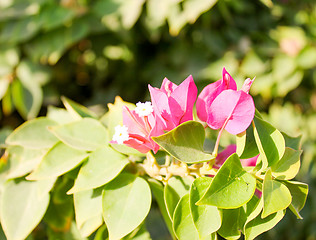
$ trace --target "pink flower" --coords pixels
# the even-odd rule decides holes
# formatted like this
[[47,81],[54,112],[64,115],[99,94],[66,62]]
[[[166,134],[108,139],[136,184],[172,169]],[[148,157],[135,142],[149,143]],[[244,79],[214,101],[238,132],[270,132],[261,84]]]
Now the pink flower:
[[241,90],[237,91],[229,89],[222,91],[214,100],[209,107],[207,123],[210,128],[214,129],[218,129],[223,128],[227,131],[232,134],[237,134],[242,132],[247,129],[253,119],[255,112],[255,106],[252,97],[248,93],[253,80],[249,79],[246,79],[243,86]]
[[[232,145],[227,146],[224,150],[217,155],[214,166],[216,168],[218,168],[223,165],[223,164],[229,156],[236,152],[236,145],[234,144],[230,144]],[[257,158],[258,160],[259,155],[256,156],[248,159],[240,159],[242,166],[246,167],[249,166],[256,166]]]
[[197,88],[191,75],[186,79],[178,86],[165,78],[160,89],[153,87],[149,85],[149,89],[153,106],[154,112],[161,120],[164,125],[164,130],[169,131],[176,127],[182,123],[193,119],[193,108],[197,95]]
[[164,133],[163,129],[163,125],[159,118],[157,118],[153,112],[150,102],[145,103],[137,103],[136,109],[131,111],[128,107],[124,106],[123,109],[123,126],[116,128],[116,132],[113,136],[111,143],[122,143],[139,151],[139,152],[146,153],[151,150],[153,150],[155,154],[159,149],[159,145],[154,142],[150,137],[162,135]]
[[200,120],[204,122],[207,122],[208,113],[209,111],[209,107],[217,96],[223,91],[228,89],[237,90],[237,86],[235,81],[234,80],[226,70],[227,69],[223,68],[222,75],[222,79],[219,80],[213,83],[206,86],[199,95],[197,100],[196,103],[197,114]]

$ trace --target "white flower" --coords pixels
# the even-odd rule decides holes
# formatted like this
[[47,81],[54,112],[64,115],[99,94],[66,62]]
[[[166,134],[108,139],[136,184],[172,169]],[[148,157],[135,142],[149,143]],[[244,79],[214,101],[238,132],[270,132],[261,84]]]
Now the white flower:
[[115,132],[113,136],[112,140],[115,141],[119,144],[123,144],[123,142],[129,140],[128,128],[124,125],[123,126],[117,125],[115,128]]
[[151,104],[151,102],[147,101],[145,103],[141,103],[141,102],[136,103],[136,106],[135,111],[138,115],[140,117],[148,116],[153,112],[153,108]]

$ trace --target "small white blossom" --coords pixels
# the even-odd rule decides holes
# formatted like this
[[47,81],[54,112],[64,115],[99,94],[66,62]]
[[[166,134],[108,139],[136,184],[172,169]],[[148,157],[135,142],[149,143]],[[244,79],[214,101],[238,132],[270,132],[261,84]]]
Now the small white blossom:
[[115,132],[113,136],[112,140],[115,141],[119,144],[123,144],[123,142],[129,140],[128,128],[124,125],[123,126],[117,125],[115,128]]
[[153,112],[153,108],[151,104],[151,102],[147,101],[145,103],[141,103],[141,102],[136,103],[136,106],[135,111],[138,115],[140,117],[148,116]]

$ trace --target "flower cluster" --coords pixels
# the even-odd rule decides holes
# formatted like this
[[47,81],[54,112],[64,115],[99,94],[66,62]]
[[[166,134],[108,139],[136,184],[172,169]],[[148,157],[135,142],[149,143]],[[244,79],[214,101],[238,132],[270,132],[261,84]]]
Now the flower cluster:
[[254,103],[252,97],[248,94],[253,80],[246,78],[241,90],[237,90],[237,84],[224,67],[221,79],[206,86],[197,98],[197,88],[191,75],[178,86],[165,78],[160,89],[148,85],[152,102],[137,103],[135,109],[131,110],[125,106],[123,109],[123,126],[118,126],[112,140],[112,143],[124,144],[144,153],[153,150],[155,154],[159,149],[159,145],[152,140],[152,137],[159,136],[175,128],[182,123],[193,119],[193,109],[196,101],[197,115],[199,119],[213,129],[224,129],[232,134],[237,134],[246,130],[253,119],[255,111]]

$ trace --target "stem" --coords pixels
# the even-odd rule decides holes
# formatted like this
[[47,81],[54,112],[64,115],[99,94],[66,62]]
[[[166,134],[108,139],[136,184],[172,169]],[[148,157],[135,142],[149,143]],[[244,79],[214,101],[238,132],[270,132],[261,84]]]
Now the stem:
[[[162,165],[158,164],[154,156],[150,153],[148,153],[146,158],[143,163],[136,163],[134,166],[139,175],[147,175],[153,178],[166,184],[172,176],[189,177],[194,178],[208,176],[213,176],[217,174],[217,169],[212,168],[207,164],[203,163],[199,163],[188,165],[185,163],[172,159],[171,163]],[[167,158],[165,162],[168,162]]]
[[222,127],[219,132],[214,148],[212,155],[214,155],[216,157],[218,153],[218,149],[221,136],[223,131],[227,124],[229,119],[231,118],[229,116],[225,121]]

